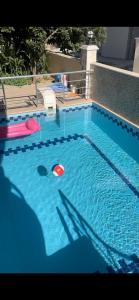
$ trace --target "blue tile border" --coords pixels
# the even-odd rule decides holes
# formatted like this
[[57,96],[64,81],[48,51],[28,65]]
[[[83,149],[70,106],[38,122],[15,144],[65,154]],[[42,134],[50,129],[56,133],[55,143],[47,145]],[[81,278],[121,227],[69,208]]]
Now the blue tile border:
[[114,171],[122,180],[130,189],[135,195],[136,196],[139,198],[139,192],[130,182],[120,171],[110,160],[92,141],[87,135],[84,135],[84,137],[86,140],[97,152],[107,163]]
[[110,120],[118,126],[122,128],[120,129],[126,130],[126,132],[132,134],[132,136],[137,138],[139,141],[139,132],[134,130],[130,125],[129,123],[127,126],[126,121],[119,120],[103,109],[98,107],[93,104],[89,105],[87,105],[77,106],[65,109],[62,110],[67,113],[70,112],[86,109],[87,109],[91,108],[95,110],[109,120]]
[[[25,144],[24,146],[18,146],[17,145],[15,149],[11,148],[6,149],[8,150],[0,150],[0,155],[3,155],[8,156],[12,154],[24,153],[27,151],[33,151],[35,148],[40,149],[43,147],[48,147],[53,145],[54,146],[58,144],[62,144],[65,142],[69,142],[72,140],[84,139],[85,140],[90,144],[92,148],[96,150],[98,154],[102,157],[113,170],[138,198],[139,198],[139,192],[132,184],[121,172],[110,160],[97,146],[89,137],[88,135],[76,134],[73,135],[69,135],[66,137],[63,136],[58,138],[54,138],[53,140],[41,141],[37,143],[33,143],[30,145]],[[133,261],[127,264],[124,259],[120,259],[119,262],[120,268],[118,268],[116,272],[111,266],[107,266],[107,269],[108,273],[139,273],[139,258],[138,261]],[[86,105],[86,107],[82,106],[81,108],[77,107],[73,108],[75,109],[70,108],[68,111],[72,111],[90,108],[92,108],[92,107],[102,114],[110,120],[118,125],[122,127],[122,129],[126,129],[129,134],[131,132],[133,136],[137,136],[139,139],[139,132],[134,132],[133,128],[129,127],[121,121],[117,119],[104,112],[99,109],[93,107],[93,105]],[[0,123],[5,122],[10,122],[10,120],[14,120],[15,121],[20,120],[24,120],[30,116],[26,114],[26,115],[22,116],[20,115],[14,118],[15,117],[10,117],[9,120],[2,118],[0,120]],[[46,113],[42,112],[38,113],[33,113],[31,116],[36,117],[46,116]],[[67,110],[62,110],[66,112],[67,112]],[[5,120],[1,122],[2,119],[3,120],[4,119]]]
[[23,153],[29,150],[33,151],[35,148],[40,149],[43,147],[49,147],[50,145],[54,145],[60,144],[65,142],[69,142],[72,140],[78,140],[79,138],[84,139],[88,142],[107,163],[113,170],[122,180],[135,195],[136,196],[139,198],[139,192],[130,182],[120,171],[110,160],[96,145],[89,137],[88,135],[76,134],[72,135],[68,135],[67,137],[54,138],[53,140],[48,139],[47,141],[41,141],[37,143],[33,143],[30,145],[26,145],[26,143],[23,147],[17,146],[15,149],[9,148],[6,150],[0,150],[0,155],[3,155],[8,156],[12,154],[17,154],[21,152],[23,152]]
[[[66,113],[83,110],[89,109],[91,108],[95,110],[109,120],[110,120],[123,130],[126,130],[126,132],[139,140],[139,131],[135,131],[130,125],[131,124],[126,123],[126,121],[120,120],[103,109],[94,104],[84,104],[86,105],[81,105],[69,107],[62,109],[59,110],[62,111]],[[28,118],[31,117],[35,117],[39,118],[43,116],[47,116],[47,115],[44,110],[39,112],[29,113],[19,115],[15,115],[11,116],[7,119],[6,117],[0,117],[0,125],[4,123],[8,123],[11,121],[24,121]]]
[[[85,140],[94,148],[97,152],[107,163],[113,170],[136,196],[139,198],[139,192],[130,182],[120,171],[110,160],[96,145],[89,137],[88,135],[76,134],[72,135],[68,135],[67,137],[54,138],[53,140],[41,141],[38,143],[33,143],[30,145],[25,144],[23,147],[18,146],[14,149],[10,148],[6,151],[0,150],[0,154],[4,154],[6,156],[10,156],[8,155],[13,154],[17,155],[20,152],[24,153],[25,152],[29,150],[31,151],[35,149],[36,148],[40,149],[43,147],[48,147],[51,145],[56,145],[59,143],[69,142],[72,140],[77,140],[80,138]],[[133,261],[128,264],[124,261],[124,259],[119,260],[119,262],[120,268],[119,268],[115,271],[111,266],[107,266],[107,269],[108,273],[139,273],[139,260],[137,257],[137,259]]]
[[16,146],[16,148],[15,149],[11,148],[9,148],[6,150],[0,150],[0,155],[5,155],[7,156],[11,154],[16,154],[20,152],[26,152],[26,150],[34,150],[36,148],[41,149],[39,148],[45,147],[49,147],[51,145],[57,145],[59,143],[70,142],[72,140],[77,140],[79,138],[83,139],[84,138],[82,134],[74,134],[73,136],[69,135],[66,137],[54,138],[54,140],[47,139],[49,140],[45,141],[41,141],[37,143],[33,143],[30,145],[24,144],[26,145],[19,147],[21,146]]
[[139,264],[133,261],[129,262],[131,263],[126,263],[124,259],[123,258],[118,261],[118,262],[120,266],[121,267],[117,267],[117,270],[114,270],[112,266],[108,265],[106,268],[109,274],[110,273],[121,273],[125,274],[128,273],[126,274],[131,273],[139,273]]
[[35,117],[39,118],[43,116],[47,116],[48,115],[44,112],[35,112],[37,113],[24,114],[12,116],[8,117],[9,118],[4,117],[0,117],[0,124],[5,123],[9,123],[11,121],[24,121],[29,118]]

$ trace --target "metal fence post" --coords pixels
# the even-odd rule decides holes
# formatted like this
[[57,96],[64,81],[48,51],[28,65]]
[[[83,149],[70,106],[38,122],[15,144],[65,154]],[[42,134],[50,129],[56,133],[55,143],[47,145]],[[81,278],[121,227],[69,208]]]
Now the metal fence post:
[[36,77],[34,77],[35,87],[36,93],[35,97],[36,96],[37,101],[36,102],[37,107],[38,105],[38,98],[37,85],[37,81]]
[[[65,89],[60,90],[62,91],[58,91],[56,95],[57,99],[61,101],[62,103],[62,99],[66,101],[67,100],[77,99],[79,96],[79,99],[84,98],[86,95],[89,84],[88,79],[89,81],[87,70],[82,67],[82,70],[78,71],[62,72],[61,71],[61,75],[71,75],[78,76],[79,74],[79,78],[77,77],[77,79],[71,78],[71,80],[67,80],[68,84],[70,83],[71,85],[74,81],[75,87],[75,91],[72,93],[75,93],[75,98],[69,91],[69,93],[65,91]],[[9,80],[25,78],[34,78],[35,92],[33,96],[33,99],[31,99],[35,105],[36,106],[38,107],[39,105],[40,100],[39,99],[39,90],[37,86],[37,79],[42,77],[47,76],[47,77],[56,75],[58,73],[47,73],[43,74],[31,75],[26,75],[10,76],[0,77],[1,83],[1,88],[3,91],[3,107],[4,105],[7,109],[8,107],[8,99],[10,99],[10,97],[7,98],[5,92],[4,84],[5,80]],[[80,95],[76,95],[77,87],[78,85],[80,89],[79,94]],[[22,97],[29,97],[29,95],[25,95]],[[67,84],[66,85],[64,81],[64,87],[68,85]],[[20,97],[14,97],[17,98],[22,98]],[[59,95],[62,97],[58,97]],[[81,91],[81,95],[80,93]],[[62,96],[63,94],[63,98]]]
[[89,77],[90,75],[88,71],[90,71],[90,66],[91,64],[96,62],[97,56],[97,52],[99,48],[95,45],[83,45],[81,48],[81,65],[83,69],[87,69],[85,70],[87,71],[85,76],[86,80],[85,97],[86,99],[90,98],[90,86],[89,82],[90,84]]
[[5,107],[6,109],[6,96],[5,92],[4,85],[3,81],[1,79],[3,93],[4,101]]

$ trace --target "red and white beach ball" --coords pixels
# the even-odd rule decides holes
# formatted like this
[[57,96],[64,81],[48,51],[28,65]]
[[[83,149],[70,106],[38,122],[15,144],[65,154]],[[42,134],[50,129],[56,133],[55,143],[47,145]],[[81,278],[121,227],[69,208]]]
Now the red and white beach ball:
[[64,171],[64,167],[62,165],[58,164],[54,166],[53,171],[52,171],[55,176],[59,176],[63,175]]

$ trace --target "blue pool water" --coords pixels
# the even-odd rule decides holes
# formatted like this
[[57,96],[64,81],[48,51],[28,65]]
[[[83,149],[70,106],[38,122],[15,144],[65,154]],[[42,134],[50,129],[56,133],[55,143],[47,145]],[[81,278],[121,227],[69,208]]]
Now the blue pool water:
[[[58,111],[56,119],[50,121],[44,112],[38,112],[33,116],[41,126],[41,130],[33,135],[12,140],[0,141],[0,150],[1,163],[0,172],[0,184],[1,188],[0,201],[0,272],[108,272],[108,267],[115,271],[121,270],[121,263],[126,264],[126,268],[132,264],[132,255],[139,256],[139,143],[139,130],[95,104],[68,108]],[[14,116],[7,119],[0,118],[0,126],[7,124],[18,123],[27,119],[31,114],[26,115]],[[58,163],[63,164],[65,171],[64,175],[60,177],[55,177],[52,172],[52,167]]]

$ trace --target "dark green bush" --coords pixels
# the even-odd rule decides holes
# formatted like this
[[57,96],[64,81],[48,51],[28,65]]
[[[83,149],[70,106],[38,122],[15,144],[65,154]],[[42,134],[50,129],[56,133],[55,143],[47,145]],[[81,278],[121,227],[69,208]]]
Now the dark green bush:
[[4,84],[16,86],[20,86],[27,85],[32,83],[32,79],[28,78],[21,78],[17,79],[10,79],[4,80]]
[[[17,79],[7,79],[3,80],[3,83],[7,85],[20,86],[28,85],[32,83],[32,78],[19,78]],[[12,76],[11,74],[3,73],[5,74],[1,73],[0,72],[0,77],[5,77]]]

